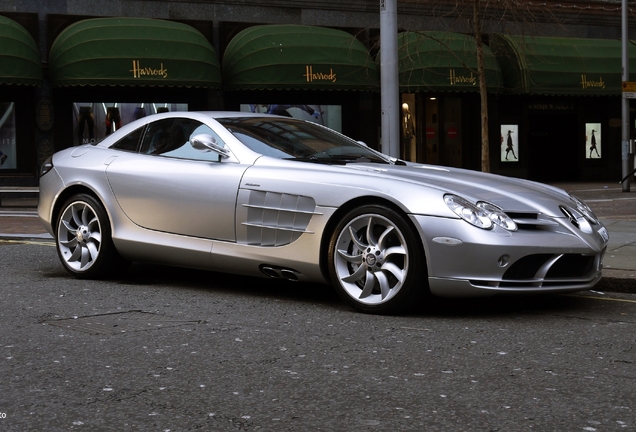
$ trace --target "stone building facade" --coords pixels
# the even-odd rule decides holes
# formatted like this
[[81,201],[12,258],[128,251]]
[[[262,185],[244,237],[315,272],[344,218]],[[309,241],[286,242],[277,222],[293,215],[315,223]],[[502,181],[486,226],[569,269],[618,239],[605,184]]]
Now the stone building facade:
[[[378,65],[381,0],[350,0],[344,3],[331,0],[113,0],[106,2],[55,0],[0,0],[0,16],[17,24],[32,38],[43,74],[36,82],[15,82],[8,73],[0,77],[0,149],[6,157],[0,169],[0,185],[37,186],[39,166],[52,152],[91,139],[87,128],[94,119],[95,132],[123,121],[114,114],[133,116],[161,109],[215,110],[278,105],[321,107],[336,114],[336,126],[344,133],[380,149],[380,84],[340,83],[332,88],[290,83],[275,85],[259,82],[230,86],[231,78],[223,68],[227,48],[238,35],[255,26],[302,26],[338,30],[351,36],[367,50],[370,60]],[[481,19],[483,38],[494,66],[488,97],[491,163],[493,172],[544,181],[611,179],[620,177],[620,88],[616,88],[616,54],[605,57],[597,53],[614,53],[621,34],[620,1],[531,2],[509,7],[482,9]],[[418,162],[480,169],[480,105],[475,83],[472,5],[446,1],[398,0],[398,27],[405,40],[415,41],[416,59],[404,43],[400,74],[401,102],[403,106],[401,157]],[[56,42],[62,33],[75,33],[80,23],[98,18],[127,18],[159,20],[194,28],[217,56],[219,76],[191,85],[186,67],[170,67],[186,74],[171,82],[125,82],[115,75],[100,77],[97,71],[84,82],[60,65]],[[542,85],[541,68],[562,60],[565,68],[551,73],[550,86]],[[319,71],[311,55],[301,68],[327,76],[330,70]],[[314,44],[306,53],[335,52],[334,46]],[[115,50],[123,55],[135,42],[120,41]],[[525,66],[515,71],[509,57],[514,57]],[[129,68],[145,71],[142,59]],[[556,50],[556,61],[540,50]],[[164,66],[147,66],[152,74]],[[444,57],[443,63],[434,67],[433,60]],[[563,58],[571,52],[577,53],[565,62]],[[455,46],[444,54],[441,47]],[[636,39],[631,23],[629,35]],[[365,73],[367,81],[375,77]]]

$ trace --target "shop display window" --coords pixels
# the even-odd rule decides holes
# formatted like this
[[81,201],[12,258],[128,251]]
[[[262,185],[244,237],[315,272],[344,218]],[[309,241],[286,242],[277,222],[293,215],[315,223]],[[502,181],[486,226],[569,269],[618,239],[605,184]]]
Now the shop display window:
[[78,102],[73,104],[73,115],[74,145],[98,142],[126,124],[148,115],[164,112],[183,111],[188,111],[188,104],[154,103],[84,103]]
[[16,136],[15,103],[11,102],[0,102],[0,170],[17,169],[16,144],[17,141]]
[[298,105],[276,104],[241,104],[239,109],[243,112],[263,113],[279,115],[301,119],[311,121],[328,127],[342,133],[342,107],[339,105]]

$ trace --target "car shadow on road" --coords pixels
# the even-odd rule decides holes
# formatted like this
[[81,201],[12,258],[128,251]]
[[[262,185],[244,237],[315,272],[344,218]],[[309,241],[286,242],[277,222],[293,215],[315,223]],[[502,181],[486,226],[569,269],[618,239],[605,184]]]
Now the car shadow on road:
[[273,297],[333,305],[340,305],[340,300],[331,286],[324,284],[289,281],[285,279],[272,279],[229,274],[209,271],[139,263],[135,263],[122,278],[118,278],[115,282],[126,285],[144,285],[165,286],[194,289],[242,295]]
[[[345,312],[358,313],[344,303],[330,285],[254,277],[142,263],[134,263],[125,274],[115,279],[94,282],[129,286],[131,290],[137,287],[153,286],[159,288],[196,290],[201,292],[227,296],[276,299],[290,302],[307,303]],[[413,305],[405,312],[399,315],[406,317],[501,317],[518,314],[538,314],[561,313],[578,309],[581,300],[573,296],[554,294],[543,295],[500,296],[477,298],[445,298],[427,297]],[[47,272],[42,275],[48,278],[72,278],[64,270]]]
[[[163,285],[173,287],[185,287],[233,295],[275,298],[295,302],[306,302],[347,311],[356,312],[344,304],[330,285],[300,282],[293,282],[281,279],[270,279],[244,276],[147,264],[134,264],[123,279],[118,279],[118,283],[129,285]],[[551,294],[552,295],[534,295],[457,299],[428,298],[420,302],[402,315],[407,316],[502,316],[523,313],[542,313],[561,312],[576,308],[577,299],[568,296]]]

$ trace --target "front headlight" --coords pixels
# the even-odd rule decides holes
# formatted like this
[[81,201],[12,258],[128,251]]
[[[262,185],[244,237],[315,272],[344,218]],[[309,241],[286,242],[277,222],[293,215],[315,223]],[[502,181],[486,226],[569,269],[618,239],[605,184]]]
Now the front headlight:
[[485,210],[458,196],[449,194],[444,196],[444,201],[451,210],[461,218],[467,222],[479,228],[486,229],[491,229],[493,225]]
[[486,212],[493,223],[498,226],[509,231],[516,231],[517,227],[516,223],[500,208],[490,203],[481,201],[477,203],[477,206],[481,208]]
[[452,194],[448,194],[443,197],[446,204],[454,213],[467,222],[481,229],[491,229],[496,225],[508,231],[516,231],[517,227],[515,222],[498,207],[490,203],[481,201],[476,204],[474,204],[463,198]]
[[588,205],[579,199],[574,196],[570,195],[571,199],[576,206],[576,209],[582,214],[583,214],[588,221],[595,225],[601,224],[599,220]]

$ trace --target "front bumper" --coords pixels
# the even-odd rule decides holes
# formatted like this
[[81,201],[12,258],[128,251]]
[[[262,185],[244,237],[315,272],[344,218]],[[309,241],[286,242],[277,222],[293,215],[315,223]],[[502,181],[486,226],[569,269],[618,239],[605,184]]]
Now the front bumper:
[[601,225],[595,225],[592,232],[587,234],[568,224],[568,220],[564,218],[554,218],[555,224],[524,228],[514,232],[508,232],[502,229],[482,230],[458,219],[440,218],[416,215],[411,217],[423,240],[427,263],[429,287],[432,294],[442,297],[460,297],[489,296],[501,293],[525,293],[570,292],[590,289],[600,280],[607,241],[606,229]]

